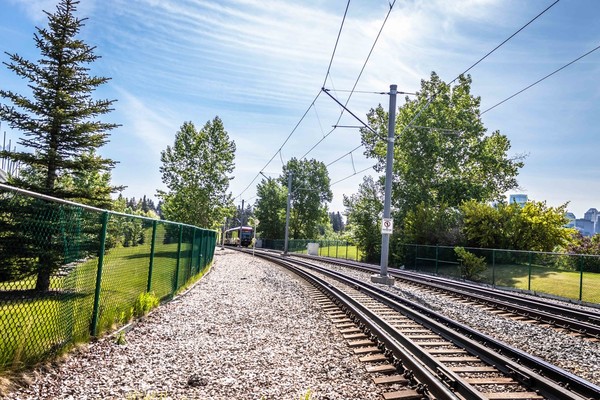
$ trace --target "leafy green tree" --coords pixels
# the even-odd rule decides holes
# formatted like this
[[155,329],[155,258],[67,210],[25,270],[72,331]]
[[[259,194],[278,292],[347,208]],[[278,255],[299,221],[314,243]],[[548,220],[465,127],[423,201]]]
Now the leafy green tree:
[[268,178],[261,181],[257,186],[257,200],[255,204],[255,217],[259,220],[258,231],[263,238],[272,239],[284,239],[287,192],[287,187],[282,187],[276,179]]
[[279,180],[280,185],[287,188],[289,174],[292,174],[291,212],[290,217],[290,237],[297,239],[312,239],[317,237],[319,224],[327,223],[327,203],[331,201],[333,197],[330,187],[330,180],[326,166],[321,162],[314,159],[310,160],[299,160],[292,158],[283,168],[283,173]]
[[567,204],[556,207],[548,207],[545,202],[538,202],[532,201],[528,202],[522,207],[516,204],[509,204],[501,203],[494,207],[490,205],[478,203],[472,200],[464,203],[461,207],[464,223],[464,233],[469,246],[519,250],[542,251],[548,252],[553,250],[558,246],[565,246],[570,240],[572,230],[564,227],[567,222],[565,214]]
[[[407,98],[405,104],[399,108],[395,124],[396,137],[394,155],[393,204],[401,221],[408,212],[421,203],[426,207],[433,207],[445,204],[451,207],[458,207],[463,201],[472,199],[483,202],[497,199],[508,190],[517,187],[516,175],[523,164],[523,156],[509,157],[510,141],[498,131],[488,134],[479,115],[480,98],[471,95],[471,77],[462,75],[454,86],[442,82],[436,74],[432,73],[430,79],[421,81],[421,89],[414,100]],[[368,114],[368,123],[377,133],[364,129],[360,130],[366,156],[378,160],[377,171],[384,170],[386,157],[387,113],[381,105]]]
[[584,236],[579,232],[573,232],[570,240],[565,247],[566,252],[573,254],[579,254],[584,256],[568,258],[571,269],[577,270],[582,269],[588,272],[600,273],[600,257],[587,257],[584,255],[600,255],[600,234],[596,234],[592,236]]
[[[94,151],[108,141],[109,131],[118,125],[99,121],[99,117],[110,112],[114,100],[93,100],[92,93],[110,79],[89,75],[89,65],[99,58],[94,52],[94,48],[77,38],[85,20],[75,17],[77,0],[60,0],[54,14],[45,12],[48,18],[48,28],[35,28],[34,41],[42,56],[36,63],[15,54],[7,54],[11,60],[4,65],[18,76],[27,80],[32,93],[31,97],[8,90],[0,90],[0,97],[6,101],[0,104],[0,120],[6,121],[12,129],[22,132],[23,136],[18,142],[26,151],[4,152],[3,156],[20,163],[23,172],[17,177],[12,177],[9,183],[35,192],[103,207],[111,204],[109,194],[119,189],[109,185],[110,173],[116,162],[99,156]],[[84,256],[91,238],[85,233],[78,239],[70,242],[63,237],[66,225],[78,232],[85,232],[88,222],[80,220],[86,217],[74,208],[44,205],[37,201],[20,201],[18,209],[3,209],[13,215],[0,234],[9,242],[11,238],[22,244],[10,249],[14,254],[2,252],[0,264],[10,267],[10,259],[24,260],[21,275],[37,275],[36,290],[49,290],[51,274],[74,257]],[[32,218],[36,218],[46,230],[44,235],[30,235],[25,232]],[[6,201],[7,206],[16,204]]]
[[374,181],[371,176],[363,177],[363,181],[359,186],[358,193],[348,196],[344,195],[343,203],[346,208],[347,224],[346,228],[350,233],[356,243],[358,248],[367,262],[374,262],[379,260],[381,252],[381,218],[383,211],[383,191],[381,185]]
[[207,228],[218,228],[226,216],[233,215],[235,208],[233,204],[231,193],[227,193],[232,176],[236,146],[225,130],[221,120],[218,116],[208,122],[198,131],[192,122],[185,122],[176,134],[173,147],[169,146],[161,154],[162,165],[160,169],[163,183],[167,186],[168,191],[158,191],[158,196],[163,202],[161,209],[162,215],[167,219]]
[[455,245],[462,243],[461,226],[461,213],[457,208],[453,208],[443,204],[439,206],[427,206],[422,203],[409,210],[404,220],[403,231],[403,236],[405,243],[411,244],[434,245]]

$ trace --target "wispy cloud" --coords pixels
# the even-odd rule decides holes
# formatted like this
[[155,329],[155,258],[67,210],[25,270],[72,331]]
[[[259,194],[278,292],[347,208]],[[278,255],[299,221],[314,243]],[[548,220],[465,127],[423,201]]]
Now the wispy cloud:
[[[22,8],[29,18],[36,23],[41,23],[46,21],[47,17],[44,11],[52,13],[56,10],[57,0],[8,0],[9,3],[15,4]],[[84,0],[76,8],[84,15],[92,15],[96,0]]]

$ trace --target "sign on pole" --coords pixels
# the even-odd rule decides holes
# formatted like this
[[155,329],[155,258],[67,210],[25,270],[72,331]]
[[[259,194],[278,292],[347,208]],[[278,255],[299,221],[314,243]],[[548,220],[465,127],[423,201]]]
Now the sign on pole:
[[393,219],[391,218],[383,218],[381,227],[382,225],[381,233],[384,234],[392,234],[393,232]]

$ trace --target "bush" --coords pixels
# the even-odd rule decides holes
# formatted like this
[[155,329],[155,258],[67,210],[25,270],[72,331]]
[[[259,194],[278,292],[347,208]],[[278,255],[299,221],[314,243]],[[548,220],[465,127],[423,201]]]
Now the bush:
[[486,270],[486,262],[485,257],[478,257],[474,254],[466,250],[462,247],[455,247],[454,250],[458,257],[460,264],[459,266],[461,274],[464,278],[472,280],[477,278],[480,273]]
[[134,305],[134,314],[137,318],[145,315],[149,313],[152,309],[156,308],[159,304],[159,298],[153,293],[143,293],[138,296]]

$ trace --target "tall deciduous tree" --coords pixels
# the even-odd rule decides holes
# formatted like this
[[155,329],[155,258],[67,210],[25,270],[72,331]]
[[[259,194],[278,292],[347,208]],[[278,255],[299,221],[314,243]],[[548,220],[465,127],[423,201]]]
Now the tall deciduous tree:
[[307,238],[312,239],[317,237],[319,224],[323,223],[327,223],[327,203],[331,201],[333,197],[330,187],[330,180],[326,166],[321,162],[314,159],[310,160],[299,160],[293,157],[283,168],[283,173],[279,180],[280,185],[287,188],[289,174],[292,174],[292,187],[290,225],[290,237],[297,239]]
[[358,193],[348,196],[344,196],[343,203],[346,208],[347,224],[346,228],[350,233],[356,242],[358,248],[364,256],[365,261],[371,262],[379,260],[381,249],[381,218],[383,211],[383,191],[380,185],[370,176],[365,176],[363,181],[359,186]]
[[[471,95],[471,77],[462,75],[454,86],[445,83],[433,72],[429,80],[423,80],[416,99],[406,99],[406,103],[399,109],[395,123],[396,137],[394,159],[393,204],[401,217],[420,203],[427,207],[445,204],[450,207],[457,207],[466,200],[488,201],[498,199],[508,190],[517,187],[516,175],[523,164],[523,156],[509,157],[510,141],[497,130],[488,135],[479,114],[480,98]],[[377,170],[384,170],[386,156],[387,112],[381,106],[371,110],[368,116],[369,125],[378,133],[365,129],[361,129],[362,141],[365,146],[367,156],[378,160]]]
[[258,231],[263,238],[272,239],[280,239],[284,237],[285,227],[286,202],[287,198],[287,188],[280,185],[276,179],[268,178],[261,181],[257,186],[257,200],[255,204],[255,217],[259,220]]
[[88,184],[72,185],[61,183],[71,176],[82,179],[91,173],[106,173],[115,167],[115,161],[98,156],[94,151],[108,141],[109,131],[119,125],[98,121],[98,117],[111,111],[111,107],[115,100],[94,100],[91,95],[99,86],[105,84],[110,78],[90,76],[88,66],[100,57],[94,54],[94,49],[77,37],[85,22],[74,15],[78,1],[70,0],[61,0],[54,14],[45,12],[48,17],[48,28],[37,28],[34,40],[42,58],[36,62],[29,61],[16,54],[9,54],[10,62],[4,64],[12,71],[28,81],[33,93],[33,98],[7,90],[0,90],[0,96],[12,104],[0,104],[0,119],[7,121],[12,128],[22,132],[24,136],[18,143],[28,151],[7,153],[8,157],[20,162],[25,168],[29,167],[40,179],[15,179],[12,184],[55,197],[70,199],[82,199],[89,203],[102,206],[107,204],[108,195],[119,188],[111,188],[105,179],[94,183],[98,186],[91,190]]
[[157,196],[163,200],[161,207],[162,215],[167,219],[207,228],[216,228],[222,224],[224,217],[233,215],[235,211],[231,194],[227,192],[234,167],[234,160],[236,147],[234,141],[230,139],[219,117],[215,117],[212,121],[208,121],[201,130],[197,130],[192,122],[185,122],[177,133],[173,147],[169,146],[161,154],[162,165],[160,169],[163,183],[167,186],[168,191],[159,191]]
[[[94,54],[94,49],[77,37],[86,20],[75,17],[77,0],[61,0],[53,14],[45,12],[48,18],[48,28],[35,28],[34,41],[42,56],[36,63],[15,54],[6,53],[11,60],[4,65],[18,76],[26,80],[32,92],[31,97],[0,88],[0,120],[6,121],[11,128],[22,133],[19,143],[26,150],[21,152],[8,152],[2,155],[21,164],[22,172],[18,177],[11,177],[10,184],[40,193],[102,207],[110,206],[110,193],[120,189],[109,185],[110,173],[116,162],[98,155],[94,151],[108,141],[109,131],[118,125],[101,121],[97,119],[110,111],[114,100],[94,100],[91,94],[110,79],[89,75],[89,65],[100,57]],[[12,202],[7,197],[3,203],[4,214],[12,213],[2,225],[2,235],[7,243],[19,243],[0,253],[0,268],[9,268],[4,278],[9,279],[37,274],[36,289],[42,291],[49,290],[51,274],[63,264],[85,256],[90,250],[90,245],[96,238],[86,230],[99,221],[85,221],[80,209],[63,207],[56,212],[55,205],[35,200]],[[38,222],[45,232],[31,232],[32,220]],[[15,259],[23,260],[21,270],[14,275]],[[66,227],[73,228],[72,236],[65,237]]]

